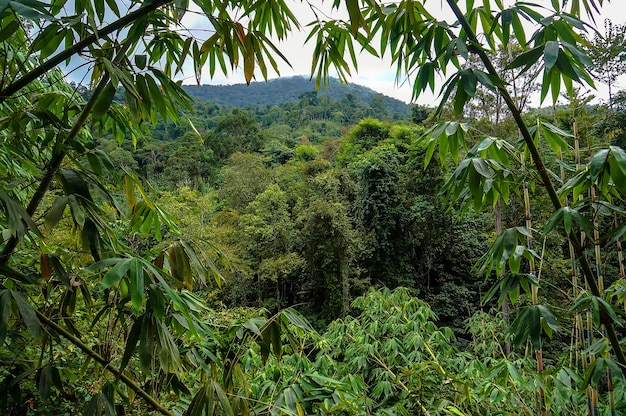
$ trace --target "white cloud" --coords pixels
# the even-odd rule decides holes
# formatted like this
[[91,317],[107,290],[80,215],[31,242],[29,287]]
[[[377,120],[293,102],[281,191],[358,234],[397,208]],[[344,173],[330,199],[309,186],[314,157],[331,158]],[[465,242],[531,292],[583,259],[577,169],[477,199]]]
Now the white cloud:
[[[317,7],[318,16],[323,19],[325,15],[337,18],[337,11],[330,11],[331,2],[316,0],[309,3],[298,1],[291,2],[292,10],[302,25],[304,30],[292,34],[287,41],[276,43],[293,67],[281,63],[279,68],[281,76],[310,75],[313,49],[313,41],[305,45],[306,33],[306,25],[315,18],[311,7]],[[395,82],[396,67],[392,65],[389,58],[379,59],[364,51],[358,58],[359,64],[357,73],[353,73],[350,81],[359,84],[364,85],[382,93],[402,100],[410,103],[412,94],[412,87],[409,80],[405,79],[399,83]],[[623,15],[623,5],[621,1],[614,0],[610,3],[604,2],[601,15],[596,18],[596,25],[602,29],[604,19],[608,17],[613,19],[616,24],[622,23],[614,17]],[[218,74],[212,79],[205,74],[202,79],[202,83],[213,84],[230,84],[246,82],[241,71],[235,71],[227,76]],[[431,13],[442,20],[453,21],[452,15],[442,0],[427,2],[427,7],[432,5]],[[438,103],[437,95],[426,92],[417,100],[421,104],[434,105]],[[602,99],[608,95],[606,86],[598,82],[597,89],[594,95]],[[550,0],[537,0],[536,3],[550,5]],[[268,78],[273,78],[278,75],[272,72]],[[185,82],[195,82],[193,76]],[[192,27],[193,23],[187,22],[188,26]],[[514,2],[509,0],[510,5]]]

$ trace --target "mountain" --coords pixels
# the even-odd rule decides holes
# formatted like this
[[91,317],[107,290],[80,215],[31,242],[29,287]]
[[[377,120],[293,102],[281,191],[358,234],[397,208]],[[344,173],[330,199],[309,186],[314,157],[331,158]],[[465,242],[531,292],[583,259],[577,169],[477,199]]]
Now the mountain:
[[[297,102],[302,94],[315,91],[315,84],[307,78],[302,76],[295,76],[272,79],[266,82],[254,82],[249,85],[244,84],[224,85],[183,85],[183,89],[194,98],[205,101],[212,101],[218,104],[242,108],[248,107],[271,106],[278,105],[290,101]],[[411,106],[398,99],[386,96],[367,87],[355,84],[341,84],[338,79],[330,78],[326,88],[318,91],[319,96],[327,96],[336,101],[341,101],[346,94],[351,94],[360,102],[369,106],[375,96],[383,96],[387,105],[387,109],[390,113],[409,114]]]

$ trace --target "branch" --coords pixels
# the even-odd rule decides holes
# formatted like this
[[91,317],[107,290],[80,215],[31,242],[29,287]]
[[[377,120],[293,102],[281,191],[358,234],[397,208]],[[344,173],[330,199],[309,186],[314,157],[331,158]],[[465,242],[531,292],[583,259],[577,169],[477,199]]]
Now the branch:
[[154,0],[153,2],[123,17],[99,30],[52,57],[42,64],[35,68],[19,79],[10,84],[0,92],[0,104],[4,102],[8,98],[64,61],[77,54],[95,42],[124,27],[128,24],[144,16],[162,6],[174,0]]
[[65,329],[36,309],[37,316],[40,322],[44,325],[49,327],[65,338],[91,358],[103,366],[103,368],[114,375],[157,411],[166,416],[175,416],[172,412],[164,408],[161,404],[121,371],[111,365],[107,360]]

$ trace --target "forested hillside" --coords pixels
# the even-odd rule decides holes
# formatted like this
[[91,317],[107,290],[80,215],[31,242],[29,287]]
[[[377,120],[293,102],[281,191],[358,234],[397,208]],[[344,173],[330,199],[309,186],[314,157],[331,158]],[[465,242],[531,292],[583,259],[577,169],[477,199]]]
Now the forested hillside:
[[[272,79],[264,82],[253,82],[249,85],[244,84],[224,85],[184,85],[184,90],[196,99],[203,101],[210,101],[223,105],[241,108],[249,107],[270,107],[288,102],[297,102],[303,94],[316,92],[316,87],[315,82],[304,77],[296,76]],[[407,115],[410,110],[410,106],[399,100],[381,94],[367,87],[352,83],[341,83],[337,78],[330,78],[325,86],[317,92],[317,97],[327,97],[335,101],[340,101],[347,95],[353,97],[361,105],[370,105],[379,101],[378,105],[384,106],[392,114]]]
[[[595,16],[602,0],[553,1],[546,7],[525,3],[443,1],[455,21],[429,14],[425,2],[402,1],[394,5],[354,0],[333,3],[340,20],[314,7],[316,19],[304,28],[314,48],[312,74],[330,82],[328,94],[305,87],[301,79],[274,80],[264,84],[218,88],[214,100],[175,81],[189,62],[200,76],[239,67],[248,81],[277,69],[281,40],[301,25],[284,1],[137,2],[0,2],[0,334],[0,413],[10,415],[379,415],[614,415],[626,413],[626,276],[622,243],[626,232],[626,95],[615,83],[623,71],[626,27],[607,23],[603,35],[583,20]],[[344,81],[358,65],[357,51],[386,56],[411,83],[415,95],[440,88],[441,105],[400,111],[392,101],[354,86],[337,89],[330,72]],[[69,83],[59,65],[65,62],[89,66],[89,83]],[[613,85],[608,99],[599,104],[579,86],[593,86],[598,79]],[[202,19],[202,36],[183,17]],[[531,108],[535,94],[544,108]]]

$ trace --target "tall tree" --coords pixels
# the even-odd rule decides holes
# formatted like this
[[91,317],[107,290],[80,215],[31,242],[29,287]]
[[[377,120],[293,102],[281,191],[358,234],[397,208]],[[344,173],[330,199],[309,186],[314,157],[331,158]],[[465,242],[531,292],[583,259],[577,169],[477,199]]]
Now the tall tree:
[[609,105],[612,106],[614,97],[613,90],[618,77],[622,75],[626,70],[626,26],[614,24],[610,19],[605,19],[604,24],[604,36],[598,32],[594,34],[593,38],[589,39],[585,49],[594,64],[592,71],[597,78],[608,86],[609,101]]

